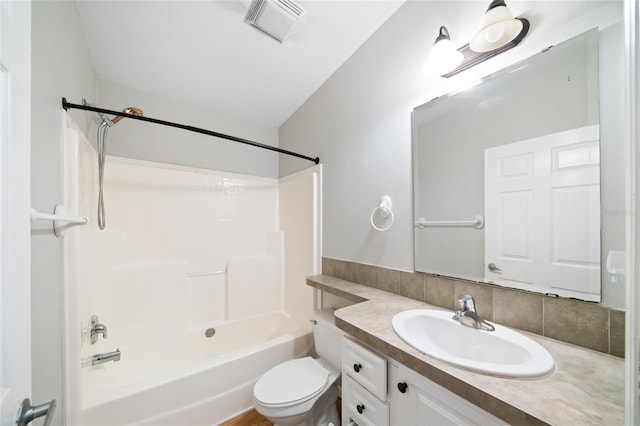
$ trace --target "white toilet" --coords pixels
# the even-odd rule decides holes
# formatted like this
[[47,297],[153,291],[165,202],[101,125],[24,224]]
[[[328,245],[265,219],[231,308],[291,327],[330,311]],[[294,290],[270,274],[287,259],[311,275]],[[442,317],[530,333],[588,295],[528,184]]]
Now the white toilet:
[[313,316],[315,321],[314,332],[315,349],[320,358],[316,359],[309,357],[291,360],[278,365],[268,371],[258,380],[253,389],[255,409],[261,414],[277,425],[318,426],[340,425],[340,418],[337,411],[336,402],[339,395],[338,385],[341,372],[341,337],[344,333],[334,325],[333,309],[315,311]]

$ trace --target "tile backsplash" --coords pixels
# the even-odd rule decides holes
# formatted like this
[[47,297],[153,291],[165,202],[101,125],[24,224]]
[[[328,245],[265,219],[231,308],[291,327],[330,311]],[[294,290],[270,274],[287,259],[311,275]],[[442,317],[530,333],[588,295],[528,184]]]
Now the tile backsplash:
[[481,283],[428,274],[402,271],[347,261],[322,258],[322,274],[331,276],[397,294],[452,310],[456,309],[457,296],[464,293],[473,294],[480,315],[491,321],[619,357],[624,357],[625,345],[625,312],[604,307],[593,303],[548,296]]

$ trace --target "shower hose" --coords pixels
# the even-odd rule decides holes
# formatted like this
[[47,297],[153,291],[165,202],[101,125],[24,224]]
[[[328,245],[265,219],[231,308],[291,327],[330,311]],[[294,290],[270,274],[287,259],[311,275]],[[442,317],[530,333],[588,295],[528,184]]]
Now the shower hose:
[[99,187],[98,198],[97,217],[98,225],[101,230],[104,230],[106,224],[105,217],[104,198],[103,194],[104,178],[104,167],[106,151],[106,139],[108,130],[110,126],[107,121],[103,121],[98,130],[97,140],[98,162],[98,173]]

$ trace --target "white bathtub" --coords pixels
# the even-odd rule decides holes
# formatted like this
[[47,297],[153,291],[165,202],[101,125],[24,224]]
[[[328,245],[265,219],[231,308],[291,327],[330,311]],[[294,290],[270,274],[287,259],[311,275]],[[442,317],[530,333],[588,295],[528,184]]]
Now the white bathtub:
[[312,330],[308,322],[296,321],[283,312],[274,312],[263,315],[218,325],[214,337],[206,338],[204,330],[138,345],[120,347],[122,360],[82,369],[82,401],[76,425],[173,425],[188,426],[217,424],[253,406],[252,387],[259,377],[272,367],[286,360],[307,355],[313,343]]

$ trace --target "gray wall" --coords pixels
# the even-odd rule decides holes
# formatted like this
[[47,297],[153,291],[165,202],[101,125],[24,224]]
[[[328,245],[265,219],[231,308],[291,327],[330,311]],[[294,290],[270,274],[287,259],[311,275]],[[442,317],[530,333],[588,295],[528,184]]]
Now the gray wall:
[[[280,147],[319,155],[324,168],[323,199],[323,256],[404,270],[413,270],[413,238],[411,136],[411,112],[414,107],[463,85],[466,79],[474,80],[594,27],[603,22],[609,25],[622,19],[622,2],[514,2],[509,5],[515,14],[527,17],[531,22],[531,31],[523,43],[516,48],[448,80],[426,76],[422,68],[441,24],[446,25],[455,44],[459,46],[468,42],[477,27],[486,6],[483,2],[442,2],[408,1],[317,91],[280,127]],[[384,233],[373,230],[369,222],[370,213],[385,193],[392,198],[396,221],[392,228]],[[299,169],[298,165],[283,157],[280,163],[280,174],[284,176]]]
[[[63,95],[72,100],[79,100],[83,97],[95,96],[96,77],[80,25],[74,3],[67,1],[35,1],[32,6],[32,98],[31,205],[41,212],[52,212],[54,206],[62,200],[60,155],[63,114],[60,102]],[[64,309],[64,292],[62,278],[62,241],[53,235],[50,223],[43,222],[32,225],[31,251],[32,301],[32,357],[33,383],[32,402],[40,404],[55,398],[58,402],[53,424],[63,425],[64,400],[63,395],[64,361],[64,333],[63,329]],[[75,111],[71,114],[79,126],[85,130],[90,128],[90,117],[83,112]]]
[[[239,173],[270,177],[278,177],[278,153],[235,142],[174,128],[133,120],[122,120],[109,130],[107,140],[107,153],[110,155]],[[272,146],[278,146],[278,133],[276,128],[252,124],[244,120],[228,116],[222,112],[209,110],[175,101],[139,90],[99,79],[97,87],[97,100],[89,100],[104,108],[118,111],[129,106],[135,106],[141,108],[146,116],[201,128],[250,140]],[[87,136],[92,141],[96,141],[93,133]]]

